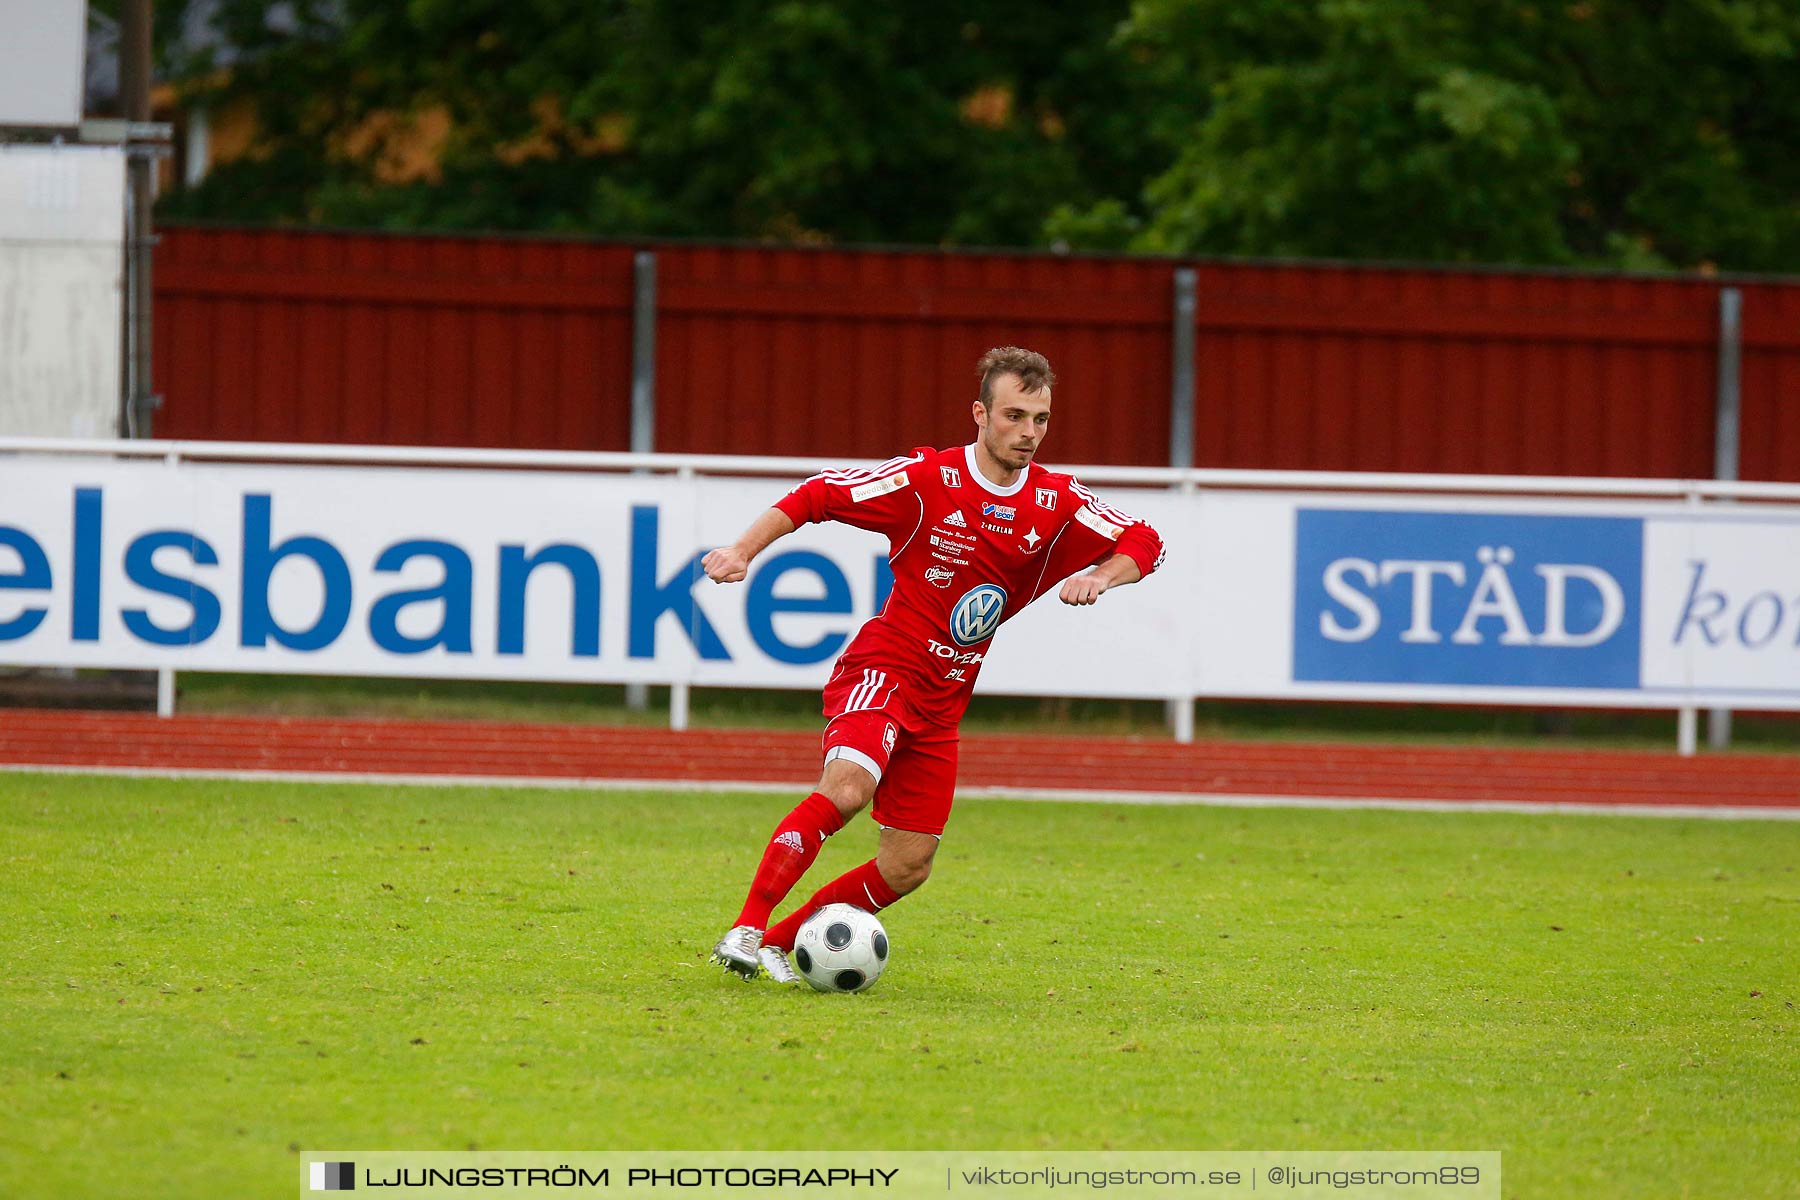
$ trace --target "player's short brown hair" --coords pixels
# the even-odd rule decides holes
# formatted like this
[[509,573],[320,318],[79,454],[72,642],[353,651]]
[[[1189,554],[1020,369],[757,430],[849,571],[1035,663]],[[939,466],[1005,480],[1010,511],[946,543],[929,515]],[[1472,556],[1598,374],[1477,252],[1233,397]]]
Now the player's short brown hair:
[[977,363],[977,372],[981,380],[979,398],[983,406],[991,409],[992,397],[992,382],[995,376],[1009,373],[1017,376],[1024,391],[1034,393],[1054,386],[1055,377],[1051,367],[1044,355],[1015,346],[991,348]]

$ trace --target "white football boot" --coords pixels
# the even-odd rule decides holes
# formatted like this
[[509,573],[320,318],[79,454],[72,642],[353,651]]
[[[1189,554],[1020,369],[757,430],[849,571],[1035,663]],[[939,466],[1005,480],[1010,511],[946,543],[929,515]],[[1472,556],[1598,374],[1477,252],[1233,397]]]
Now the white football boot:
[[800,977],[791,965],[785,953],[775,946],[763,945],[759,950],[757,956],[762,968],[774,982],[781,984],[796,984],[801,982]]
[[732,928],[715,945],[710,960],[741,976],[745,980],[752,980],[759,971],[758,952],[762,945],[763,931],[751,926],[744,925]]

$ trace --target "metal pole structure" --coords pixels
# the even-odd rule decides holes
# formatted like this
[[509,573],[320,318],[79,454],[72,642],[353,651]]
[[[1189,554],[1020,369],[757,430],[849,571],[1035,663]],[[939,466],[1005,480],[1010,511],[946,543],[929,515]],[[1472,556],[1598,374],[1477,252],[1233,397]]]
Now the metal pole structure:
[[[1177,469],[1190,469],[1194,462],[1196,367],[1197,269],[1190,267],[1178,267],[1173,271],[1172,294],[1170,428],[1169,465]],[[1176,740],[1181,743],[1192,743],[1194,736],[1194,697],[1170,698],[1166,705],[1167,722]]]
[[1193,268],[1176,268],[1173,281],[1172,373],[1170,419],[1170,466],[1179,469],[1191,468],[1194,462],[1196,363],[1197,271]]
[[[153,301],[152,258],[156,159],[164,147],[150,143],[153,13],[152,0],[123,0],[120,11],[119,72],[121,114],[125,120],[126,197],[123,347],[123,388],[119,425],[120,436],[127,439],[152,438],[152,412],[157,403],[152,394]],[[174,670],[157,670],[157,714],[164,719],[173,716],[176,692]]]
[[655,388],[655,370],[657,303],[657,265],[655,252],[641,251],[634,256],[634,293],[632,343],[632,404],[631,449],[633,453],[654,453],[656,409]]
[[[1715,406],[1715,480],[1734,481],[1738,480],[1741,437],[1741,383],[1742,297],[1739,288],[1725,287],[1719,292],[1719,325]],[[1732,712],[1727,708],[1711,708],[1708,715],[1708,746],[1716,750],[1728,748],[1731,738]]]
[[116,427],[117,436],[128,440],[136,435],[137,358],[136,347],[138,298],[135,285],[136,250],[140,218],[133,163],[127,151],[124,203],[124,228],[122,306],[120,361],[121,366]]
[[[152,266],[155,147],[136,145],[138,134],[127,132],[127,178],[126,315],[124,337],[126,391],[121,416],[121,434],[128,438],[151,438],[151,415],[155,402],[151,394],[152,314]],[[153,0],[124,0],[121,10],[120,59],[120,100],[127,126],[146,126],[151,120],[150,92],[152,69]]]
[[[656,297],[656,255],[648,250],[634,254],[633,267],[634,294],[632,328],[632,365],[630,450],[634,453],[653,453],[655,438],[655,355],[657,310]],[[644,711],[648,706],[648,684],[629,683],[624,686],[627,708],[632,711]],[[671,725],[677,728],[685,728],[685,713],[681,715],[681,725],[676,725],[675,697],[671,695]]]

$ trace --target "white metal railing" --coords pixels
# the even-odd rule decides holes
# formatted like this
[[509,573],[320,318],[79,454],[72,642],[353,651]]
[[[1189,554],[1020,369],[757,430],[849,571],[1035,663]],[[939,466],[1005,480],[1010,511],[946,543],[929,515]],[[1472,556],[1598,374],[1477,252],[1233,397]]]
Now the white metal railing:
[[[358,446],[179,440],[121,440],[0,437],[0,454],[94,456],[199,461],[251,461],[547,470],[637,471],[717,475],[803,476],[858,460],[803,457],[454,448],[418,446]],[[1098,465],[1064,467],[1088,481],[1151,487],[1521,495],[1800,502],[1800,484],[1689,479],[1665,479],[1138,467]]]

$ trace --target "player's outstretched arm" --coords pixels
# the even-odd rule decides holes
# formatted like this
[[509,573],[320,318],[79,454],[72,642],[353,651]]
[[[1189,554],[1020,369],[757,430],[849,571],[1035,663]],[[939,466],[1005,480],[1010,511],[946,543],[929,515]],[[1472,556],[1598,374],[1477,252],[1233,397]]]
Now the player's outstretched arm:
[[760,516],[731,546],[713,549],[703,557],[702,566],[706,575],[716,583],[729,583],[741,581],[746,577],[749,564],[768,546],[796,528],[794,521],[779,509],[772,507]]
[[1104,562],[1087,572],[1073,576],[1062,583],[1058,599],[1069,605],[1092,605],[1107,589],[1136,582],[1143,576],[1139,564],[1129,555],[1117,552]]

